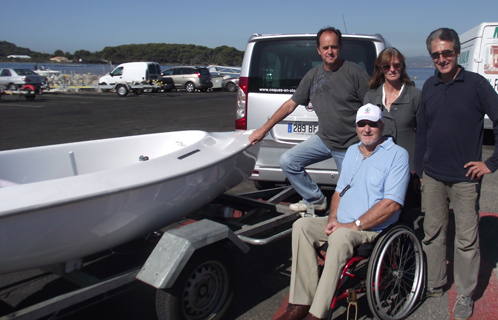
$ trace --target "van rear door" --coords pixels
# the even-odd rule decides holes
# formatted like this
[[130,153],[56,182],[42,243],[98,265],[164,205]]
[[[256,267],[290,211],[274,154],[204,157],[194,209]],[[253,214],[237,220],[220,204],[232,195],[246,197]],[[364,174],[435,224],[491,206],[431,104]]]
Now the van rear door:
[[[307,39],[300,38],[277,41],[259,41],[254,44],[248,80],[248,102],[251,110],[248,119],[248,129],[259,128],[285,100],[289,99],[296,90],[301,80],[309,70],[323,63],[321,57],[317,52],[316,45],[316,37],[311,37]],[[276,142],[288,144],[296,144],[306,139],[318,130],[318,120],[312,106],[308,105],[299,107],[288,117],[272,128],[270,132],[271,138]],[[365,41],[361,39],[343,39],[344,46],[340,56],[347,60],[358,64],[372,76],[377,53],[377,49],[373,41]]]

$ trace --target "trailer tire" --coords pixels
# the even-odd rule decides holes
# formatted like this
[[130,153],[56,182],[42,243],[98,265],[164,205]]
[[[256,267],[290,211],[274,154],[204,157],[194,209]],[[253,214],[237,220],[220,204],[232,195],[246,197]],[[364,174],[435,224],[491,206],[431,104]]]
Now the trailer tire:
[[127,87],[125,86],[127,85],[118,85],[116,89],[116,93],[120,96],[124,96],[123,97],[128,95],[129,91]]
[[139,95],[140,95],[145,91],[142,89],[137,89],[133,91],[134,94],[138,96]]
[[[109,89],[101,89],[101,92],[106,93],[110,91]],[[107,85],[107,83],[103,82],[104,83],[99,83],[99,85]]]
[[35,93],[29,89],[27,89],[25,90],[29,92],[26,94],[25,95],[25,99],[29,101],[34,100],[35,98]]
[[215,247],[199,249],[201,251],[196,251],[185,266],[172,288],[165,290],[158,290],[156,294],[156,311],[159,320],[167,320],[171,319],[186,320],[206,319],[215,320],[221,319],[227,310],[233,297],[234,291],[234,274],[233,263],[229,254],[220,248]]

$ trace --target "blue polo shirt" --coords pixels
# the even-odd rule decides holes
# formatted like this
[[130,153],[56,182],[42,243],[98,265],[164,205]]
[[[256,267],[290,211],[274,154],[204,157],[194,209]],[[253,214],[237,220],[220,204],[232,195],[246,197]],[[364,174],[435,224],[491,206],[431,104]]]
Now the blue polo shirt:
[[[406,192],[409,180],[409,159],[408,152],[394,143],[391,138],[389,138],[376,148],[373,154],[365,159],[359,150],[359,145],[362,143],[355,144],[348,148],[343,163],[341,174],[335,191],[342,192],[349,185],[350,189],[345,192],[339,203],[337,218],[340,223],[349,223],[358,219],[378,202],[384,199],[389,199],[398,203],[403,206]],[[400,209],[385,222],[368,230],[379,232],[391,224],[398,221]]]

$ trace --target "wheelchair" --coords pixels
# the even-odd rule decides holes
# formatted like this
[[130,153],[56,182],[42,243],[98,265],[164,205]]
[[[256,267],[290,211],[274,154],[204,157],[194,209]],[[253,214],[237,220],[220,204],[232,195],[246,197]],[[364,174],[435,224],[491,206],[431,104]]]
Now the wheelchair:
[[[355,248],[355,253],[343,269],[335,296],[331,303],[328,320],[332,319],[333,312],[339,300],[347,299],[351,303],[355,304],[357,294],[366,293],[369,307],[373,315],[378,319],[393,320],[402,319],[408,316],[418,301],[425,288],[424,281],[424,256],[421,244],[411,228],[399,223],[395,223],[380,233],[373,243],[366,243]],[[348,286],[351,282],[356,284],[352,287]],[[366,276],[364,270],[367,265]]]

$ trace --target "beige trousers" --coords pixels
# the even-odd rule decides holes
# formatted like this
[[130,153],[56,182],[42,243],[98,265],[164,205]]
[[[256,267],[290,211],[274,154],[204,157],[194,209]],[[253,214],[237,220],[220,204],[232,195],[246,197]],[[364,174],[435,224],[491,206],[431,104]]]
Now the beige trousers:
[[477,284],[480,264],[480,253],[478,227],[479,223],[478,205],[480,190],[480,182],[465,182],[455,183],[439,181],[423,173],[422,204],[425,212],[424,227],[425,236],[422,242],[423,248],[427,258],[427,278],[429,287],[440,287],[446,284],[447,280],[446,250],[449,202],[452,204],[455,220],[454,261],[454,280],[457,293],[466,296],[471,296]]
[[[368,231],[359,231],[343,228],[337,230],[329,236],[326,235],[325,230],[329,217],[307,218],[298,219],[293,225],[292,238],[292,269],[289,302],[293,304],[304,305],[311,305],[310,313],[319,318],[326,318],[337,287],[340,275],[345,265],[353,255],[354,248],[360,244],[372,242],[379,233]],[[325,263],[321,278],[318,277],[318,264],[316,250],[327,241],[329,242]]]

